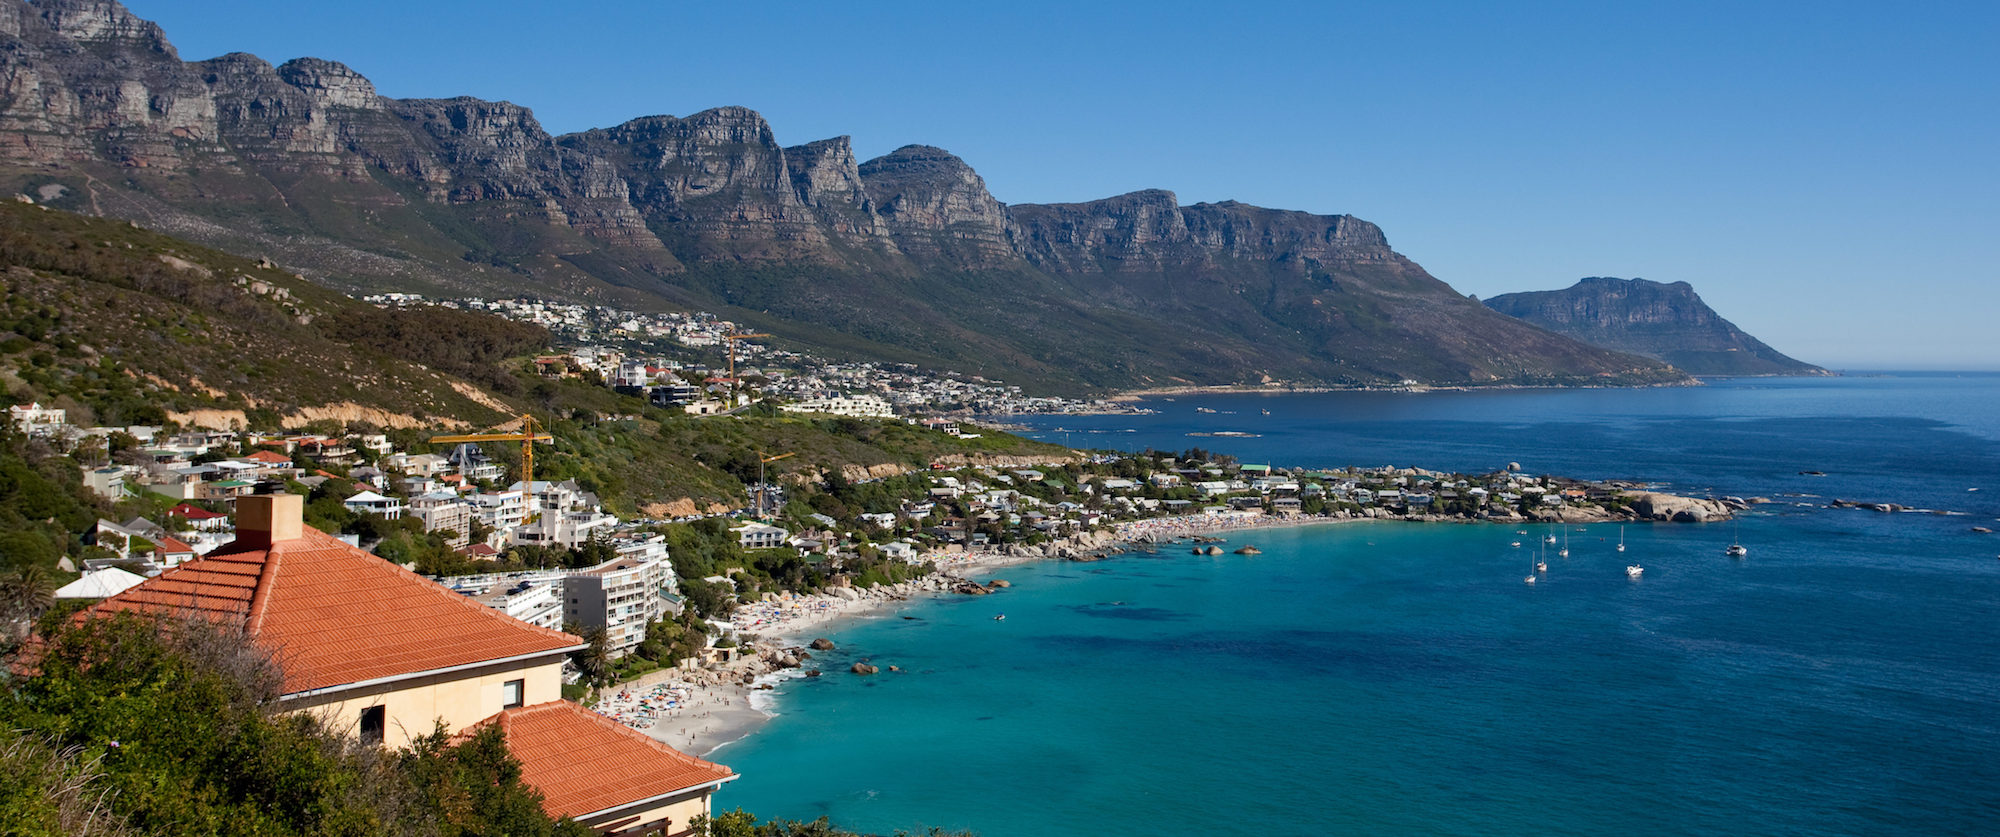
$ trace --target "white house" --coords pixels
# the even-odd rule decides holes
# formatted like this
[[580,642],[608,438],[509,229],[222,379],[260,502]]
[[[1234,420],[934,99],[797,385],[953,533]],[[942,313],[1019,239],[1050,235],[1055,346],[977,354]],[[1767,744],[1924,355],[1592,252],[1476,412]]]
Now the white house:
[[365,490],[342,501],[349,510],[359,514],[376,514],[392,520],[401,518],[404,509],[402,499],[385,496],[375,492]]

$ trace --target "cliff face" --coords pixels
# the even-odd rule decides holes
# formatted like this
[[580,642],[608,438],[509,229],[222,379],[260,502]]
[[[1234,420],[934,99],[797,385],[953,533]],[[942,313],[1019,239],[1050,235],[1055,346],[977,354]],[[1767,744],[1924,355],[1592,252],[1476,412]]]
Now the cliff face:
[[1013,246],[1014,228],[1006,208],[989,194],[982,179],[963,161],[942,149],[910,144],[859,166],[859,175],[893,239],[904,252],[921,261],[942,261],[958,267],[981,267],[1008,263],[1018,258]]
[[1687,282],[1661,283],[1646,280],[1590,277],[1565,290],[1508,294],[1485,301],[1489,308],[1593,345],[1662,359],[1693,375],[1825,375],[1827,370],[1788,357],[1739,329],[1708,306]]
[[1266,209],[1232,202],[1180,206],[1172,192],[1152,190],[1081,204],[1004,206],[966,162],[943,150],[914,144],[861,163],[845,136],[786,147],[756,111],[726,106],[683,117],[656,116],[555,138],[523,106],[468,98],[390,100],[341,63],[304,57],[276,67],[246,53],[184,63],[159,28],[108,0],[0,0],[0,183],[57,208],[129,218],[158,229],[280,262],[342,288],[546,295],[646,307],[674,304],[747,309],[766,329],[839,334],[844,348],[1067,386],[1254,382],[1369,383],[1409,378],[1446,383],[1656,381],[1675,377],[1658,364],[1554,337],[1471,303],[1391,249],[1380,228],[1355,218]]

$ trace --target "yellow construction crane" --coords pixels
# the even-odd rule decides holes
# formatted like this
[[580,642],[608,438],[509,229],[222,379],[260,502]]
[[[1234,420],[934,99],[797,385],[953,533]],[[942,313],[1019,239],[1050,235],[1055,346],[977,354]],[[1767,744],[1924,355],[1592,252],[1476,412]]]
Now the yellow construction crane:
[[766,333],[742,333],[723,336],[728,348],[728,380],[730,384],[730,403],[728,407],[733,410],[739,405],[735,403],[740,385],[736,373],[736,341],[746,339],[771,337]]
[[515,419],[494,427],[493,431],[502,431],[512,428],[518,428],[517,432],[492,432],[477,434],[434,436],[429,441],[433,443],[473,443],[495,441],[517,441],[521,443],[521,481],[524,489],[532,494],[533,446],[536,442],[553,443],[553,437],[549,434],[537,432],[536,421],[530,414],[524,414]]
[[795,455],[795,452],[789,452],[773,456],[767,455],[761,451],[754,451],[759,457],[760,462],[759,483],[757,490],[757,517],[761,518],[765,516],[764,504],[768,485],[765,472],[765,466],[769,463],[784,459]]

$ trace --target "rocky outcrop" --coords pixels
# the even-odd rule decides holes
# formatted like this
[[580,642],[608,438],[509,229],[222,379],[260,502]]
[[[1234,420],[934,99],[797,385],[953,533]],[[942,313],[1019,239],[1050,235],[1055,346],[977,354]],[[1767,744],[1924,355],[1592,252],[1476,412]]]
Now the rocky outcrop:
[[1637,492],[1628,494],[1631,509],[1640,519],[1677,522],[1703,522],[1730,519],[1734,515],[1729,505],[1717,500],[1691,498],[1656,492]]
[[1640,279],[1590,277],[1565,290],[1506,294],[1486,300],[1487,307],[1592,345],[1658,358],[1694,375],[1827,375],[1828,371],[1788,357],[1742,331],[1707,305],[1686,281],[1666,284]]
[[1008,210],[988,192],[982,178],[964,161],[942,149],[911,144],[860,165],[858,174],[892,238],[903,252],[920,261],[940,261],[957,266],[991,266],[1013,262],[1017,257],[1014,247],[1015,231]]

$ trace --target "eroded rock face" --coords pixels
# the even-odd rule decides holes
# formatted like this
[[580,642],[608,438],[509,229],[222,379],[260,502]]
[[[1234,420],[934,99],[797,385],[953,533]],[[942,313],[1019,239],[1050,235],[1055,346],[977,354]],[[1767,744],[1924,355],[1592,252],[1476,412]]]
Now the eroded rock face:
[[963,266],[980,266],[1009,263],[1018,257],[1014,247],[1015,229],[1007,209],[988,192],[982,178],[959,158],[940,148],[911,144],[860,165],[859,175],[897,246],[918,261],[936,260]]
[[[245,53],[186,64],[156,27],[109,0],[0,0],[0,173],[25,189],[99,187],[62,208],[119,215],[226,249],[249,250],[341,284],[599,298],[721,299],[903,350],[968,353],[1039,374],[1109,385],[1285,380],[1310,383],[1664,381],[1677,377],[1660,364],[1585,346],[1480,307],[1390,249],[1379,228],[1350,216],[1271,210],[1233,202],[1180,206],[1174,193],[1154,189],[1082,204],[1004,206],[966,162],[939,148],[913,144],[861,163],[845,136],[783,147],[763,117],[744,107],[720,107],[683,117],[654,116],[555,138],[523,106],[469,98],[387,99],[351,67],[307,57],[277,67]],[[969,276],[995,290],[971,299],[931,291]],[[755,281],[734,281],[736,262],[756,263]],[[1155,334],[1162,345],[1131,346],[1131,333]]]

